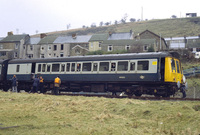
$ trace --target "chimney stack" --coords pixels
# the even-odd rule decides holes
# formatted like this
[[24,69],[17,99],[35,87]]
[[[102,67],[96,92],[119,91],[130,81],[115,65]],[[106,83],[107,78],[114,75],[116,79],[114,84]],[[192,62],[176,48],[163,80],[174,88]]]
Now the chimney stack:
[[13,32],[11,31],[7,33],[8,36],[13,35]]
[[41,39],[47,36],[45,33],[41,33],[40,36]]

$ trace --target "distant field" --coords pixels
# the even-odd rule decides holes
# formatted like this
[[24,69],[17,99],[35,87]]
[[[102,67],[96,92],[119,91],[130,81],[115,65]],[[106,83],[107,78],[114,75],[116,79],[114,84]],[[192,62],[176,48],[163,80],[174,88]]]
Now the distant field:
[[39,94],[16,93],[4,92],[0,92],[0,135],[34,135],[39,134],[58,135],[62,134],[71,135],[106,135],[110,134],[117,135],[144,135],[142,134],[151,135],[169,134],[172,135],[178,134],[187,135],[200,135],[200,102],[178,101],[147,101],[127,99],[110,99],[94,97],[83,97],[79,96],[75,97],[65,96],[55,96]]
[[199,35],[200,27],[200,17],[194,17],[192,18],[186,18],[166,19],[158,19],[146,21],[134,22],[128,22],[124,24],[120,24],[114,25],[114,24],[107,26],[91,28],[84,28],[67,30],[51,32],[47,33],[49,35],[71,35],[72,33],[76,33],[79,35],[88,35],[100,33],[117,32],[128,32],[131,30],[133,31],[135,35],[144,31],[148,29],[149,30],[157,34],[158,35],[160,35],[165,38],[168,37],[174,37],[193,36],[197,36]]

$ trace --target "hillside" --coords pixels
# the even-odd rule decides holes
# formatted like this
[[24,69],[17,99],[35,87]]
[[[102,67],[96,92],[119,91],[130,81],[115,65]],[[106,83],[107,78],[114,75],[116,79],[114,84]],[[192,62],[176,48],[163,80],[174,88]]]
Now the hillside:
[[137,22],[127,22],[126,24],[122,24],[106,26],[101,27],[89,28],[84,28],[67,30],[52,32],[46,33],[49,35],[71,35],[72,33],[76,33],[79,35],[84,35],[102,33],[108,33],[109,31],[116,32],[128,32],[132,29],[135,34],[137,35],[137,34],[142,32],[147,29],[159,35],[160,33],[163,38],[169,37],[173,37],[190,36],[198,36],[200,33],[200,17],[195,17],[197,18],[186,18],[166,19],[162,19]]
[[39,94],[17,93],[4,92],[0,91],[0,135],[34,135],[38,134],[42,135],[46,134],[51,135],[108,135],[157,135],[165,134],[176,135],[196,135],[200,134],[200,114],[199,116],[200,109],[200,105],[198,101],[194,102],[188,101],[147,101],[128,99],[111,99],[94,97],[70,96],[56,96]]

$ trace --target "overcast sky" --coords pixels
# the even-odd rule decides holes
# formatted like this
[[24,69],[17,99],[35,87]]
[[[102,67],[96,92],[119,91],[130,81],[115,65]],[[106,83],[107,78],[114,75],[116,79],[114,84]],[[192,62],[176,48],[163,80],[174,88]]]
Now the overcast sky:
[[179,18],[180,17],[185,17],[187,13],[197,13],[198,16],[200,16],[199,0],[191,0],[187,1],[177,0],[97,0],[34,0],[0,0],[0,12],[1,16],[0,25],[0,37],[5,37],[9,31],[13,31],[14,34],[22,34],[24,33],[32,35],[37,33],[35,32],[41,33],[65,30],[67,29],[67,24],[71,24],[70,29],[78,28],[82,28],[83,25],[90,27],[93,22],[98,26],[101,21],[106,22],[110,22],[110,20],[113,24],[115,20],[120,21],[125,14],[129,15],[128,16],[128,22],[130,18],[141,19],[143,8],[143,19],[156,19],[169,18],[173,15],[175,15]]

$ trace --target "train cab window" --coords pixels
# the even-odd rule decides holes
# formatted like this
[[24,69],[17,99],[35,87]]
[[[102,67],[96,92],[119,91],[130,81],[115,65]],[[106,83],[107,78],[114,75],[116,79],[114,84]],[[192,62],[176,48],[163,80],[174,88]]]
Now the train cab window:
[[60,64],[52,64],[52,72],[59,72]]
[[138,61],[137,71],[138,70],[149,70],[149,61]]
[[118,66],[117,70],[120,71],[127,71],[128,69],[128,61],[120,61],[118,62]]
[[42,64],[42,72],[45,72],[46,64]]
[[64,72],[65,70],[65,64],[61,64],[61,72]]
[[135,62],[130,62],[130,71],[135,71]]
[[66,70],[66,72],[69,72],[70,70],[70,63],[67,63]]
[[100,71],[109,71],[109,62],[100,62],[99,72]]
[[113,62],[111,64],[111,71],[116,71],[116,64],[117,63]]
[[176,61],[177,71],[177,73],[180,73],[180,68],[179,63],[180,62]]
[[98,67],[98,63],[93,63],[93,71],[97,71]]
[[72,63],[71,66],[71,72],[75,72],[75,63]]
[[91,71],[91,63],[83,63],[83,67],[82,71],[84,72],[87,71]]
[[19,72],[20,70],[20,65],[17,65],[16,72]]
[[172,72],[176,72],[175,62],[174,59],[171,59],[171,62]]
[[2,68],[0,64],[0,66],[0,72],[1,74],[1,70]]
[[79,73],[81,70],[81,64],[79,63],[77,63],[77,64],[76,68],[77,67],[76,69]]
[[41,72],[41,64],[38,64],[38,72]]
[[47,65],[47,72],[50,72],[51,65]]

